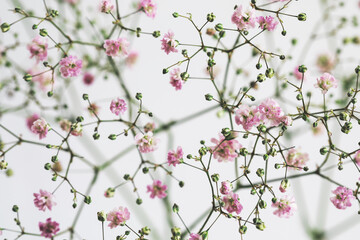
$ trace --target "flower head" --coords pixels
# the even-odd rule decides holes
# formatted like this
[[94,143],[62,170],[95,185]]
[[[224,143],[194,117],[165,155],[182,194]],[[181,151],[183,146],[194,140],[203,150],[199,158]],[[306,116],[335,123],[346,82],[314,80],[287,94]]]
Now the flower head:
[[333,87],[336,88],[337,88],[337,82],[338,82],[335,78],[335,77],[328,73],[325,73],[317,79],[317,83],[314,86],[321,89],[323,94],[326,94],[329,89]]
[[345,209],[348,207],[352,206],[351,201],[353,201],[355,198],[352,190],[345,187],[339,186],[333,191],[331,192],[335,194],[335,196],[330,198],[331,202],[333,203],[336,208],[341,209]]
[[232,191],[233,187],[231,183],[232,182],[227,181],[223,181],[222,183],[221,181],[221,185],[220,190],[221,194],[226,195],[230,193]]
[[307,153],[303,153],[296,149],[293,148],[289,150],[286,159],[287,164],[290,165],[290,168],[293,169],[299,170],[304,167],[306,163],[309,159],[309,157]]
[[232,192],[230,192],[230,193],[224,196],[223,199],[222,199],[225,204],[224,209],[230,213],[237,212],[235,213],[240,214],[243,208],[244,207],[240,204],[239,197],[236,193]]
[[325,53],[318,56],[316,64],[317,64],[317,66],[321,72],[328,72],[332,70],[334,68],[335,64],[335,59],[332,55],[328,54]]
[[110,111],[116,115],[123,114],[124,114],[124,113],[127,109],[126,102],[122,99],[118,98],[113,100],[112,99],[110,106]]
[[119,38],[116,40],[109,40],[111,39],[105,40],[103,47],[105,48],[106,55],[113,57],[121,56],[125,56],[128,55],[129,49],[129,42],[124,38]]
[[150,132],[144,133],[146,134],[138,133],[135,137],[135,141],[138,146],[140,152],[143,153],[148,153],[156,150],[158,146],[157,145],[159,141],[159,140],[153,137],[153,133],[149,131]]
[[358,166],[360,166],[360,150],[358,150],[355,154],[354,158]]
[[254,9],[248,9],[244,10],[242,6],[240,4],[235,10],[232,16],[231,21],[235,24],[236,24],[239,30],[249,29],[250,28],[254,28],[255,26],[256,20],[255,13]]
[[77,58],[78,57],[74,56],[69,55],[69,56],[63,58],[60,62],[60,70],[62,77],[66,78],[69,77],[74,77],[78,76],[81,72],[82,66],[82,60]]
[[153,0],[141,0],[139,4],[139,8],[143,10],[148,17],[154,18],[156,14],[157,5],[156,4]]
[[167,195],[166,191],[167,189],[167,185],[162,183],[160,180],[154,180],[152,185],[148,185],[147,188],[147,192],[151,192],[150,197],[153,198],[157,197],[161,199],[166,197]]
[[167,159],[169,166],[172,165],[175,167],[178,164],[180,164],[180,162],[183,158],[183,151],[181,146],[178,146],[176,152],[175,150],[171,150],[168,152]]
[[132,67],[136,62],[138,58],[138,54],[139,56],[138,52],[134,51],[131,51],[128,55],[126,59],[125,60],[126,65],[130,67]]
[[161,49],[164,50],[168,55],[171,52],[177,52],[179,51],[175,48],[178,46],[178,42],[174,39],[174,34],[170,29],[164,36],[161,40]]
[[47,59],[47,52],[48,46],[47,39],[42,38],[39,36],[38,36],[33,39],[31,44],[27,44],[29,45],[27,47],[30,52],[31,55],[30,58],[36,57],[37,62],[42,61]]
[[174,68],[170,73],[170,84],[177,90],[181,90],[183,85],[185,82],[181,77],[181,72],[180,68]]
[[102,0],[100,4],[100,11],[104,13],[108,13],[112,11],[114,9],[114,5],[112,4],[110,0]]
[[256,20],[259,24],[261,29],[265,29],[269,31],[273,31],[276,27],[278,23],[272,16],[266,16],[265,18],[262,16],[258,17],[257,16]]
[[270,124],[270,126],[276,126],[283,122],[284,113],[278,103],[274,100],[270,98],[262,102],[259,106],[259,111],[261,115],[262,120],[265,122],[269,122]]
[[33,122],[33,123],[31,127],[31,131],[34,133],[39,135],[39,139],[45,138],[47,134],[49,129],[50,129],[48,123],[42,118],[40,118]]
[[47,207],[50,211],[55,204],[56,206],[56,204],[53,199],[53,195],[49,192],[42,190],[40,190],[40,193],[35,193],[33,194],[35,198],[34,201],[35,206],[38,208],[40,209],[38,210],[45,211]]
[[219,134],[219,140],[213,138],[212,137],[211,142],[217,145],[210,147],[215,159],[216,159],[220,162],[225,161],[223,162],[232,161],[239,155],[235,151],[238,150],[243,147],[242,146],[238,141],[234,139],[232,140],[226,140],[224,136],[221,134]]
[[115,189],[113,188],[109,188],[104,192],[104,196],[107,198],[111,198],[114,197],[115,191]]
[[288,218],[293,215],[297,208],[294,197],[289,197],[285,195],[285,196],[281,198],[274,203],[272,205],[273,208],[277,208],[276,209],[273,213],[275,215],[282,217]]
[[95,78],[94,75],[88,72],[86,72],[85,74],[84,72],[83,80],[84,84],[89,85],[90,85],[94,82]]
[[100,107],[95,103],[91,103],[88,108],[87,108],[91,116],[93,116],[98,115]]
[[244,129],[244,130],[248,131],[251,130],[252,127],[257,125],[261,122],[261,118],[258,107],[254,106],[249,107],[248,105],[243,104],[241,105],[240,105],[238,110],[235,113],[235,121],[237,125],[242,125]]
[[[293,71],[293,74],[297,80],[302,80],[303,73],[299,72],[299,66],[296,66]],[[304,75],[304,79],[305,81],[305,77]]]
[[31,128],[34,122],[40,118],[40,116],[38,114],[34,113],[33,115],[29,116],[26,120],[27,127],[31,130]]
[[119,206],[121,207],[116,208],[112,211],[110,211],[107,215],[107,221],[111,221],[110,222],[108,226],[111,228],[114,228],[121,225],[124,225],[126,221],[130,219],[130,214],[127,208],[125,207],[126,208]]
[[59,224],[55,221],[51,221],[51,218],[48,218],[45,223],[39,222],[39,228],[41,232],[41,236],[44,236],[46,238],[51,238],[60,231]]
[[195,233],[191,233],[190,236],[189,240],[203,240],[202,236],[198,234]]

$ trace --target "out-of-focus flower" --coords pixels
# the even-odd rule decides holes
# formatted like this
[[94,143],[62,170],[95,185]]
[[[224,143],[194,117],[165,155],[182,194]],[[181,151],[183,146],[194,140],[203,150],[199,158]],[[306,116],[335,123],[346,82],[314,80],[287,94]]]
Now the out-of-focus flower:
[[47,59],[47,52],[48,46],[47,39],[41,38],[40,36],[36,36],[32,41],[27,47],[30,52],[31,55],[30,58],[36,57],[34,58],[38,61],[36,62],[42,61]]
[[95,78],[94,75],[88,72],[86,72],[85,74],[84,72],[83,80],[84,84],[89,85],[90,85],[94,82]]
[[60,230],[59,225],[56,221],[51,221],[51,218],[48,218],[45,223],[39,222],[39,228],[41,232],[41,236],[45,237],[46,238],[53,238],[53,236],[57,234]]
[[82,66],[82,60],[77,58],[78,57],[74,56],[69,55],[69,56],[63,58],[60,62],[60,70],[62,77],[66,78],[69,77],[74,77],[78,76],[81,72]]
[[282,217],[288,218],[293,215],[297,208],[294,197],[289,197],[285,195],[285,196],[281,198],[274,203],[272,205],[273,208],[277,208],[276,209],[273,213],[275,215]]
[[309,159],[309,157],[307,153],[303,153],[296,149],[293,148],[289,150],[286,159],[286,161],[288,165],[291,165],[290,169],[294,169],[299,170],[304,167],[306,163]]
[[114,5],[112,4],[110,0],[102,0],[100,4],[100,11],[104,13],[108,13],[112,11],[114,9]]
[[147,192],[150,192],[150,197],[153,198],[157,197],[161,199],[166,197],[167,195],[166,191],[167,189],[167,185],[163,184],[162,183],[160,180],[154,180],[153,184],[147,186]]
[[143,10],[148,17],[154,18],[156,14],[157,7],[156,3],[152,0],[141,0],[139,4],[139,8]]
[[239,150],[242,146],[236,139],[230,140],[225,140],[225,137],[221,134],[219,134],[219,140],[213,138],[212,137],[211,142],[217,145],[210,147],[215,159],[216,159],[220,162],[225,161],[223,162],[233,161],[238,155],[235,150]]

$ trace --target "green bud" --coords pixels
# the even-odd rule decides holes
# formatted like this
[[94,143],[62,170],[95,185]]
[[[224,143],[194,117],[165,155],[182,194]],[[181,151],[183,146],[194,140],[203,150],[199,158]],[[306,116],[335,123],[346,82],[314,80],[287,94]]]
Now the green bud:
[[83,100],[88,100],[89,99],[88,94],[83,94],[82,96]]
[[262,82],[266,80],[266,76],[265,75],[260,73],[259,75],[258,73],[257,80],[257,81]]
[[275,72],[274,71],[272,68],[268,68],[267,70],[266,68],[265,76],[268,78],[272,78],[273,77]]
[[216,23],[215,30],[219,32],[222,31],[223,31],[223,25],[220,23],[218,23],[217,25]]
[[276,203],[277,202],[277,198],[275,197],[274,197],[271,199],[272,203]]
[[136,93],[135,99],[136,98],[137,100],[141,100],[142,98],[142,93]]
[[8,164],[5,160],[1,160],[3,161],[0,161],[0,170],[4,170],[7,169]]
[[78,116],[76,119],[77,123],[78,121],[79,123],[84,121],[84,118],[82,116]]
[[303,97],[301,93],[299,93],[298,95],[297,93],[296,99],[299,101],[303,99]]
[[36,30],[38,27],[37,23],[36,25],[35,23],[32,27],[33,30]]
[[50,163],[46,163],[44,166],[45,170],[50,170],[51,168],[51,164]]
[[285,60],[285,56],[284,55],[280,55],[279,59],[280,57],[280,60]]
[[265,230],[266,226],[265,226],[264,222],[263,222],[256,224],[256,228],[262,231]]
[[9,177],[13,176],[14,173],[12,169],[7,169],[5,173],[7,177]]
[[262,65],[261,63],[257,63],[256,66],[257,69],[259,69],[263,66]]
[[201,235],[201,239],[203,240],[207,240],[208,238],[208,232],[206,231],[200,234]]
[[146,226],[140,229],[142,230],[140,231],[142,235],[149,235],[151,231],[152,230],[148,227]]
[[259,132],[266,132],[267,129],[265,125],[261,124],[257,127],[257,128]]
[[141,205],[143,201],[142,200],[141,198],[137,198],[136,200],[136,204]]
[[260,200],[259,202],[259,206],[261,209],[265,209],[267,207],[267,203],[263,200]]
[[12,210],[14,212],[18,212],[19,208],[17,205],[13,205]]
[[126,174],[122,177],[126,180],[129,180],[130,179],[130,175],[128,174]]
[[181,188],[184,187],[184,182],[183,181],[179,181],[179,185]]
[[350,119],[349,114],[346,112],[341,112],[339,115],[340,120],[347,121]]
[[212,13],[208,14],[207,15],[207,21],[209,22],[213,22],[215,20],[216,16]]
[[323,155],[324,155],[330,150],[326,147],[322,147],[320,150],[320,154]]
[[208,66],[210,67],[214,67],[212,66],[216,65],[216,63],[214,59],[210,58],[208,61]]
[[205,97],[206,100],[209,101],[213,100],[213,96],[210,94],[206,94]]
[[173,237],[176,237],[181,236],[181,229],[177,227],[173,227],[172,229],[171,227],[171,232]]
[[201,147],[198,152],[200,152],[198,153],[202,156],[206,155],[207,151],[208,150],[204,147]]
[[178,213],[179,211],[179,207],[175,202],[172,208],[172,210],[174,213]]
[[100,222],[104,222],[106,219],[107,214],[103,211],[99,212],[97,212],[97,217]]
[[277,163],[274,165],[275,169],[278,169],[282,166],[278,163]]
[[307,67],[305,65],[301,65],[298,67],[298,71],[301,73],[305,73],[307,71]]
[[360,65],[358,65],[355,69],[355,73],[358,74],[360,73]]
[[160,35],[160,31],[154,31],[152,34],[152,35],[154,38],[158,38]]
[[4,33],[10,30],[10,25],[9,24],[5,22],[5,23],[2,24],[1,27],[2,32]]
[[100,134],[98,133],[94,133],[93,135],[93,139],[96,140],[98,140],[100,138]]
[[46,37],[48,34],[46,29],[40,29],[39,34],[41,35],[39,36]]
[[256,193],[256,191],[253,187],[250,192],[251,195],[255,195]]
[[298,16],[298,20],[301,21],[306,21],[307,15],[306,17],[306,13],[300,13]]
[[115,140],[117,138],[116,134],[111,134],[107,137],[111,140]]
[[286,36],[287,32],[284,30],[280,33],[284,36]]
[[56,155],[51,157],[51,161],[54,163],[58,161],[58,157]]
[[77,207],[77,203],[74,202],[72,205],[73,208],[75,209]]
[[186,157],[188,158],[186,159],[191,159],[192,157],[191,153],[190,155],[189,153]]
[[318,126],[318,122],[316,120],[313,124],[313,128],[316,128]]
[[27,82],[31,81],[32,79],[32,75],[31,75],[27,73],[27,74],[24,75],[23,79]]
[[257,176],[262,177],[264,174],[264,169],[260,168],[258,168],[256,172]]
[[248,154],[248,150],[245,148],[241,148],[240,151],[240,155],[242,156],[246,156]]
[[90,204],[91,202],[91,197],[90,196],[86,196],[84,199],[84,201],[86,204]]
[[149,168],[145,167],[142,169],[143,174],[144,173],[145,174],[149,172]]
[[48,91],[47,94],[48,97],[52,97],[53,95],[53,91]]
[[171,15],[175,18],[176,18],[180,15],[176,12],[175,12]]
[[216,174],[211,175],[211,178],[213,182],[218,182],[219,180],[219,174],[216,173]]
[[182,72],[180,75],[181,79],[185,81],[188,80],[189,76],[190,75],[186,72]]
[[240,226],[239,231],[240,234],[245,234],[247,230],[247,227],[245,225],[241,225],[243,226]]

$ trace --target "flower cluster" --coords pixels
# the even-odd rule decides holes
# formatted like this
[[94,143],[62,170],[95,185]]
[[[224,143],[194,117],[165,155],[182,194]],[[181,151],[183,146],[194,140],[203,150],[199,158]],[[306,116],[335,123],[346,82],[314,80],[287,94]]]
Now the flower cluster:
[[278,23],[272,16],[268,16],[264,17],[262,16],[260,16],[256,18],[256,20],[258,23],[260,28],[264,30],[273,31],[276,27]]
[[70,56],[72,55],[65,57],[60,61],[60,70],[62,77],[66,78],[69,77],[74,77],[78,76],[81,72],[82,66],[82,60],[77,58],[76,56]]
[[333,88],[337,88],[337,82],[338,82],[335,78],[335,77],[328,73],[325,73],[317,79],[317,83],[314,86],[321,89],[323,94],[326,94],[330,88],[335,87]]
[[168,55],[171,52],[177,52],[179,51],[175,48],[177,47],[179,43],[174,38],[174,34],[170,29],[164,36],[161,40],[161,49],[164,50]]
[[126,102],[122,99],[118,98],[113,100],[112,99],[110,106],[110,111],[116,115],[118,116],[120,114],[124,114],[127,109]]
[[294,197],[290,197],[285,195],[285,196],[281,198],[272,204],[272,207],[277,209],[272,213],[275,215],[282,217],[288,218],[293,215],[297,208]]
[[153,0],[141,0],[139,4],[139,8],[143,10],[148,17],[154,18],[156,14],[157,5],[155,4]]
[[286,159],[287,164],[290,165],[290,169],[294,169],[299,170],[304,167],[306,163],[309,159],[309,157],[307,153],[302,153],[298,150],[293,148],[288,151],[288,153]]
[[110,211],[107,215],[107,216],[106,220],[111,222],[107,225],[111,228],[114,228],[118,226],[123,225],[127,222],[126,221],[130,219],[130,213],[126,207],[125,208],[120,206],[121,207],[116,208],[112,211]]
[[352,190],[345,187],[339,186],[333,191],[331,192],[335,194],[335,196],[330,198],[331,202],[333,203],[336,208],[341,209],[345,209],[348,207],[352,206],[351,201],[353,201],[355,198]]
[[222,200],[223,201],[225,205],[224,204],[224,209],[230,213],[236,212],[236,214],[240,214],[243,208],[243,207],[240,202],[239,195],[233,192],[230,192],[224,196]]
[[38,36],[33,39],[31,44],[30,45],[29,43],[27,47],[30,52],[31,55],[30,58],[36,57],[37,62],[42,61],[47,59],[47,54],[48,46],[47,39],[44,39]]
[[153,133],[149,131],[150,132],[144,133],[146,134],[140,133],[138,133],[135,137],[135,141],[138,146],[140,152],[143,153],[148,153],[156,150],[158,146],[157,145],[159,141],[158,139],[153,137]]
[[41,236],[45,237],[46,238],[53,238],[53,236],[57,234],[60,230],[59,225],[60,224],[55,221],[51,221],[51,218],[48,218],[45,223],[41,222],[39,222],[39,228],[41,232]]
[[55,204],[56,206],[56,204],[53,199],[53,195],[50,193],[46,191],[42,190],[40,190],[40,193],[35,193],[33,194],[35,198],[34,200],[34,204],[39,210],[44,211],[45,211],[47,207],[50,211]]
[[168,153],[167,157],[167,161],[170,167],[171,164],[172,165],[175,167],[178,163],[179,165],[182,160],[183,160],[183,151],[181,146],[178,146],[176,151],[174,150],[170,150]]
[[181,90],[183,85],[186,82],[182,79],[181,75],[181,71],[180,68],[174,68],[170,73],[170,84],[177,90]]
[[110,0],[102,0],[101,4],[100,5],[100,11],[104,13],[108,13],[112,11],[114,9],[114,5],[112,4]]
[[103,47],[105,48],[105,52],[107,56],[115,57],[120,56],[124,56],[128,55],[129,51],[129,42],[124,38],[118,38],[117,40],[113,40],[109,39],[105,40]]
[[250,28],[254,28],[255,26],[256,20],[255,13],[254,9],[243,9],[242,5],[238,6],[237,6],[231,18],[231,21],[235,24],[239,30],[249,29]]
[[161,199],[166,197],[167,195],[166,191],[167,189],[167,185],[163,184],[162,183],[160,180],[154,180],[152,185],[148,185],[147,188],[147,192],[150,192],[150,197],[153,198],[157,197]]
[[239,150],[242,146],[236,139],[230,140],[226,140],[224,136],[221,134],[219,134],[219,140],[213,138],[212,137],[211,142],[217,145],[210,147],[211,150],[215,159],[216,159],[220,162],[224,162],[233,161],[238,155],[235,150]]
[[31,127],[31,131],[34,133],[39,135],[39,139],[45,138],[50,128],[47,122],[42,118],[40,118],[33,122],[33,123]]
[[240,105],[238,109],[235,113],[235,121],[237,125],[241,125],[247,131],[251,131],[252,127],[261,124],[259,123],[269,124],[269,126],[277,126],[282,123],[286,125],[291,125],[292,121],[291,117],[285,115],[283,111],[277,102],[270,98],[264,101],[258,106],[249,106],[244,104]]
[[228,194],[232,191],[233,187],[231,182],[227,181],[223,181],[221,184],[220,190],[221,194],[226,195]]

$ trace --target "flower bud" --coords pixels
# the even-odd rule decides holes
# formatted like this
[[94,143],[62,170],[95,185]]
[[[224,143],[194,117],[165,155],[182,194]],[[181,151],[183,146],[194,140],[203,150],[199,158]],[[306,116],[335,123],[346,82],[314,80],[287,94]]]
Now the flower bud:
[[179,181],[179,187],[182,187],[180,188],[184,187],[184,182],[183,181]]
[[136,200],[136,204],[141,205],[143,201],[142,200],[141,198],[137,198]]
[[297,18],[298,18],[299,21],[306,21],[306,16],[307,18],[306,13],[300,13]]
[[0,163],[0,170],[4,170],[7,169],[8,163],[4,160],[3,159]]
[[280,60],[285,60],[285,56],[284,55],[280,55],[279,59],[280,57]]
[[360,65],[355,68],[355,73],[358,74],[360,73]]
[[247,227],[245,225],[241,225],[243,226],[240,226],[239,231],[240,234],[245,234],[247,230]]
[[307,71],[307,67],[305,65],[301,65],[298,67],[298,71],[301,73],[305,73]]
[[303,97],[301,93],[299,93],[298,95],[297,93],[296,99],[299,101],[303,99]]
[[142,93],[136,93],[135,99],[136,97],[137,100],[141,100],[143,96],[142,97]]
[[154,38],[158,38],[160,35],[160,31],[154,31],[152,34],[152,35]]
[[266,79],[265,75],[260,73],[259,75],[258,73],[257,80],[257,81],[261,83],[262,82],[266,80]]
[[214,174],[210,176],[212,177],[211,178],[213,182],[218,182],[219,180],[219,174]]
[[84,201],[86,204],[90,204],[91,202],[91,197],[90,196],[86,196],[84,199]]
[[268,78],[272,78],[273,77],[275,72],[274,71],[272,68],[267,68],[265,74],[266,77]]
[[267,203],[263,200],[260,200],[259,202],[259,206],[261,209],[265,209],[267,207]]
[[286,192],[286,191],[290,186],[289,180],[287,179],[283,179],[281,182],[279,189],[282,193]]
[[284,30],[280,33],[284,36],[286,36],[287,32]]
[[257,176],[262,177],[264,174],[264,169],[260,168],[258,168],[256,172]]
[[186,72],[182,72],[180,75],[181,79],[185,81],[188,80],[189,76],[190,75]]
[[217,25],[216,23],[215,30],[219,32],[222,31],[223,31],[223,25],[220,23],[218,23]]
[[151,231],[152,230],[148,227],[146,226],[142,228],[141,229],[140,233],[143,235],[149,235]]
[[88,94],[83,94],[82,96],[83,100],[88,100],[89,99]]
[[209,22],[213,22],[215,20],[216,16],[212,13],[208,14],[207,15],[207,21]]
[[320,154],[323,155],[324,155],[330,150],[326,147],[322,147],[320,150]]
[[98,133],[94,133],[93,135],[93,139],[96,140],[98,140],[100,138],[100,134]]
[[172,210],[174,213],[178,213],[179,211],[179,207],[175,202],[172,208]]
[[111,134],[107,137],[111,140],[115,140],[117,138],[116,134]]
[[14,212],[18,212],[19,208],[17,205],[13,205],[12,210]]
[[4,33],[10,30],[10,25],[9,24],[5,22],[5,23],[2,24],[1,27],[2,32]]
[[210,94],[206,94],[205,97],[206,100],[209,101],[213,100],[213,96]]
[[47,30],[45,29],[40,29],[40,33],[39,31],[40,36],[45,37],[48,35]]
[[246,148],[241,148],[240,150],[240,154],[241,156],[245,156],[249,153],[248,152]]
[[97,217],[100,222],[104,222],[106,219],[106,213],[103,211],[99,212],[97,212]]
[[51,164],[50,163],[46,163],[44,166],[44,167],[46,170],[50,170],[51,168]]
[[175,12],[171,15],[175,18],[176,18],[180,15],[176,12]]

